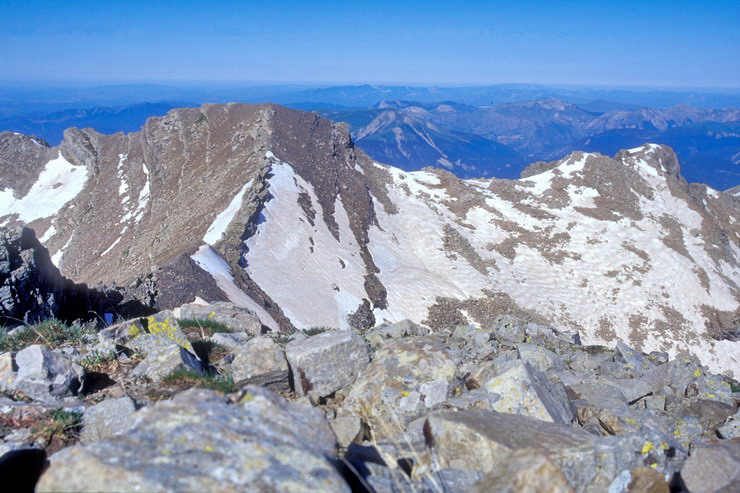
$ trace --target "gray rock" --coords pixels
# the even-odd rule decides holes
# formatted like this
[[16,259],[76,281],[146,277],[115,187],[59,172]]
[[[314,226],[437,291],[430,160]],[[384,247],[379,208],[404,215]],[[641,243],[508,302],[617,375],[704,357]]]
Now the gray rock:
[[653,469],[646,467],[638,467],[631,470],[624,470],[617,476],[609,487],[608,493],[670,493],[670,488],[666,482],[664,475]]
[[567,493],[572,493],[573,490],[559,469],[543,453],[528,449],[520,449],[501,456],[497,458],[491,470],[480,480],[475,485],[474,492],[483,493],[495,492],[506,493],[530,492]]
[[244,347],[252,337],[248,334],[241,332],[236,332],[232,333],[216,333],[211,336],[210,339],[213,343],[232,349]]
[[453,410],[476,409],[481,409],[492,410],[495,403],[500,397],[499,395],[489,392],[484,389],[475,389],[444,401],[444,407]]
[[462,339],[472,345],[477,346],[484,346],[491,338],[492,334],[490,328],[488,330],[470,325],[460,325],[455,328],[452,335],[453,337]]
[[631,348],[621,341],[617,341],[615,349],[615,354],[631,369],[638,375],[650,369],[652,365],[648,358]]
[[578,384],[566,385],[571,395],[576,399],[581,399],[586,401],[595,407],[612,410],[627,409],[627,399],[619,388],[609,382],[602,379],[595,379]]
[[542,372],[546,372],[551,369],[558,370],[563,370],[565,366],[564,362],[560,356],[549,350],[532,344],[517,344],[517,354],[520,359],[528,363],[533,367]]
[[17,375],[17,368],[12,353],[8,352],[0,353],[0,392],[5,392],[12,391],[15,387],[15,382]]
[[349,385],[354,382],[358,375],[369,363],[368,349],[363,339],[359,336],[349,331],[328,331],[301,341],[290,342],[285,349],[287,359],[292,371],[293,379],[292,384],[295,391],[298,395],[308,395],[312,392],[321,397],[326,396]]
[[256,314],[249,309],[237,306],[232,303],[224,302],[214,302],[216,303],[206,305],[196,304],[188,304],[180,307],[180,319],[203,319],[212,320],[223,324],[236,332],[243,332],[253,336],[261,334],[262,330],[262,324]]
[[438,468],[461,467],[487,473],[491,472],[498,459],[513,450],[532,449],[544,455],[555,464],[575,491],[604,492],[622,470],[629,469],[648,463],[654,463],[659,471],[674,471],[684,456],[673,458],[668,456],[652,435],[626,435],[618,437],[598,437],[579,429],[537,420],[524,416],[480,410],[468,410],[451,413],[445,412],[432,413],[429,417],[425,435],[427,443],[431,443]]
[[734,440],[700,447],[693,451],[681,471],[681,476],[689,491],[696,493],[725,492],[740,491],[740,441]]
[[525,342],[527,335],[526,331],[528,326],[528,322],[510,315],[499,315],[494,321],[492,328],[494,336],[497,340],[513,343],[520,343]]
[[349,488],[331,462],[336,459],[336,444],[334,436],[321,411],[293,404],[264,389],[249,387],[240,404],[231,405],[218,393],[202,390],[185,391],[172,399],[149,406],[135,413],[134,427],[126,433],[88,444],[72,446],[55,454],[50,466],[39,480],[37,491],[306,491],[349,492]]
[[107,399],[86,410],[83,416],[83,427],[81,432],[80,439],[83,443],[96,441],[125,432],[132,426],[132,417],[136,410],[135,404],[131,398],[125,397],[116,399]]
[[384,338],[397,338],[429,335],[429,329],[414,323],[410,320],[406,319],[392,324],[383,324],[369,331],[365,336],[378,335]]
[[716,430],[721,438],[725,439],[740,438],[740,412],[736,412],[733,416],[728,417],[724,423]]
[[359,417],[349,416],[339,416],[329,422],[330,425],[336,436],[339,446],[345,448],[357,438],[362,429],[361,419]]
[[429,410],[440,407],[448,397],[454,383],[457,362],[443,342],[433,337],[415,337],[389,341],[378,350],[369,366],[361,372],[356,381],[350,388],[339,414],[360,416],[368,421],[377,437],[397,435],[408,422]]
[[16,353],[15,359],[18,369],[15,384],[15,388],[35,400],[53,400],[77,394],[84,381],[84,371],[82,367],[66,358],[59,353],[48,349],[40,345],[32,345]]
[[276,391],[286,391],[290,390],[289,377],[289,369],[284,350],[269,337],[257,336],[247,342],[244,347],[237,349],[230,367],[234,382],[238,385],[245,385],[250,384],[268,387]]
[[482,383],[482,388],[491,393],[497,394],[501,397],[493,403],[493,409],[497,411],[528,416],[550,422],[569,424],[575,420],[575,415],[564,388],[561,384],[552,381],[544,374],[522,360],[515,360],[504,364],[499,367],[495,376]]
[[147,355],[129,374],[130,377],[145,377],[156,382],[178,369],[191,369],[202,374],[205,370],[195,354],[191,353],[182,347],[175,344],[165,344],[158,347],[153,347]]

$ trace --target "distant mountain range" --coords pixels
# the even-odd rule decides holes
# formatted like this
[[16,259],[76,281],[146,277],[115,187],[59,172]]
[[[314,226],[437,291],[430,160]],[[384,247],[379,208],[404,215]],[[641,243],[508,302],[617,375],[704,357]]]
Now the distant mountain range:
[[[104,134],[138,131],[150,116],[161,116],[174,107],[193,106],[197,104],[169,101],[274,101],[300,110],[315,111],[331,120],[347,122],[356,143],[374,159],[410,171],[432,166],[444,167],[462,178],[479,177],[518,178],[522,169],[532,162],[556,160],[576,150],[612,155],[618,150],[652,142],[671,146],[680,158],[687,181],[706,183],[718,189],[726,189],[740,184],[740,109],[706,109],[720,103],[740,104],[740,97],[733,93],[716,93],[574,89],[557,89],[534,85],[507,85],[480,87],[446,88],[365,85],[325,87],[295,86],[225,87],[202,89],[150,85],[91,88],[79,93],[61,91],[52,104],[50,94],[29,89],[16,92],[0,89],[0,114],[13,115],[0,119],[0,129],[37,136],[57,146],[66,127],[93,128]],[[147,95],[162,98],[169,96],[176,98],[165,102],[96,107],[87,109],[70,108],[48,112],[38,110],[56,105],[98,101],[119,103]],[[19,114],[23,105],[12,99],[26,97],[34,102],[25,104],[36,111]]]
[[691,182],[702,182],[723,190],[740,183],[740,110],[733,108],[722,110],[706,110],[680,105],[661,110],[646,108],[628,111],[621,110],[604,113],[590,111],[558,99],[548,98],[531,101],[478,107],[454,103],[423,103],[403,101],[384,101],[372,108],[360,110],[317,110],[322,116],[349,124],[355,141],[373,158],[411,171],[429,165],[445,167],[461,177],[492,176],[503,178],[518,178],[521,170],[531,162],[541,160],[556,160],[576,150],[596,152],[611,156],[620,149],[638,146],[646,142],[660,143],[674,148],[683,165],[683,175]]

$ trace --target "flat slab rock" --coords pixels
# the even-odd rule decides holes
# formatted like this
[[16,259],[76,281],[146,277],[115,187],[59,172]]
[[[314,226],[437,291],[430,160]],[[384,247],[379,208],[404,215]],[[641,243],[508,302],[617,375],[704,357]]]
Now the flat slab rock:
[[291,403],[264,388],[249,387],[240,404],[228,404],[226,398],[215,392],[203,390],[190,390],[136,412],[132,429],[126,433],[88,444],[63,449],[52,457],[51,464],[39,481],[36,491],[159,491],[168,492],[191,491],[307,491],[350,492],[349,488],[330,461],[337,457],[335,439],[322,411]]
[[243,332],[254,336],[260,334],[262,330],[262,324],[258,316],[252,311],[246,308],[240,307],[228,302],[217,302],[205,305],[199,304],[188,304],[180,307],[179,318],[184,319],[210,320],[224,324],[235,332]]

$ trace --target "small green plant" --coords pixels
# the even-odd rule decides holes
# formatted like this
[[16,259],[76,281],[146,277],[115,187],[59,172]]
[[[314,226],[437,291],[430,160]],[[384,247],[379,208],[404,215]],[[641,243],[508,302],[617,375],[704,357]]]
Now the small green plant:
[[200,387],[218,391],[226,394],[235,392],[237,389],[232,377],[228,375],[201,374],[189,368],[179,368],[165,376],[161,380],[163,384],[182,386],[187,388],[194,387]]
[[42,420],[34,424],[30,429],[34,441],[38,441],[46,445],[50,444],[55,441],[65,444],[75,441],[82,426],[82,414],[75,411],[68,411],[61,408],[57,408],[48,412]]
[[311,327],[311,328],[304,330],[304,334],[310,337],[326,332],[329,329],[325,327]]
[[730,381],[731,392],[734,393],[740,393],[740,385],[738,382],[734,381]]
[[89,370],[93,370],[107,363],[116,359],[118,355],[116,351],[103,352],[93,351],[84,356],[81,360],[81,364],[85,369]]
[[183,331],[190,336],[192,335],[199,336],[203,338],[209,337],[216,333],[229,333],[234,331],[231,328],[224,324],[215,320],[209,319],[179,319],[178,324]]
[[34,344],[42,344],[50,348],[55,348],[65,343],[76,344],[83,343],[85,335],[94,334],[95,330],[74,325],[69,326],[56,319],[50,319],[36,324],[27,326],[14,332],[13,334],[2,333],[0,336],[0,352],[11,351],[18,351]]

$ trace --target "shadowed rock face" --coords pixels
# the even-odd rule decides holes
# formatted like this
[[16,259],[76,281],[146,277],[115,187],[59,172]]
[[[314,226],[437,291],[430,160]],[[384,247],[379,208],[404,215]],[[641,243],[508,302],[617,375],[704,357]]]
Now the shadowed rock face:
[[[537,165],[520,180],[461,180],[445,171],[431,169],[410,173],[375,163],[353,145],[346,126],[307,113],[270,105],[228,104],[174,110],[161,118],[151,118],[140,132],[105,136],[90,130],[69,129],[61,146],[40,152],[22,136],[0,133],[3,167],[0,171],[0,188],[21,201],[53,160],[88,173],[80,191],[69,184],[57,211],[30,221],[62,272],[77,282],[116,282],[145,304],[163,309],[200,297],[210,301],[228,300],[256,311],[265,324],[274,328],[363,327],[406,318],[439,327],[469,322],[486,324],[502,313],[512,313],[566,330],[579,330],[586,343],[612,344],[617,337],[644,351],[663,350],[676,355],[692,351],[714,370],[740,372],[736,342],[731,340],[737,325],[740,293],[740,207],[736,198],[701,185],[688,185],[680,176],[676,156],[667,147],[648,145],[618,153],[614,158],[577,152],[555,163]],[[21,161],[27,167],[23,179],[8,170]],[[20,214],[0,216],[0,224],[20,221]]]
[[106,312],[126,316],[140,315],[148,312],[147,308],[119,289],[92,289],[84,284],[76,284],[62,276],[49,257],[48,252],[35,236],[32,229],[19,226],[12,227],[0,227],[0,325],[13,326],[25,323],[31,324],[49,318],[58,318],[67,322],[78,320],[98,320]]

